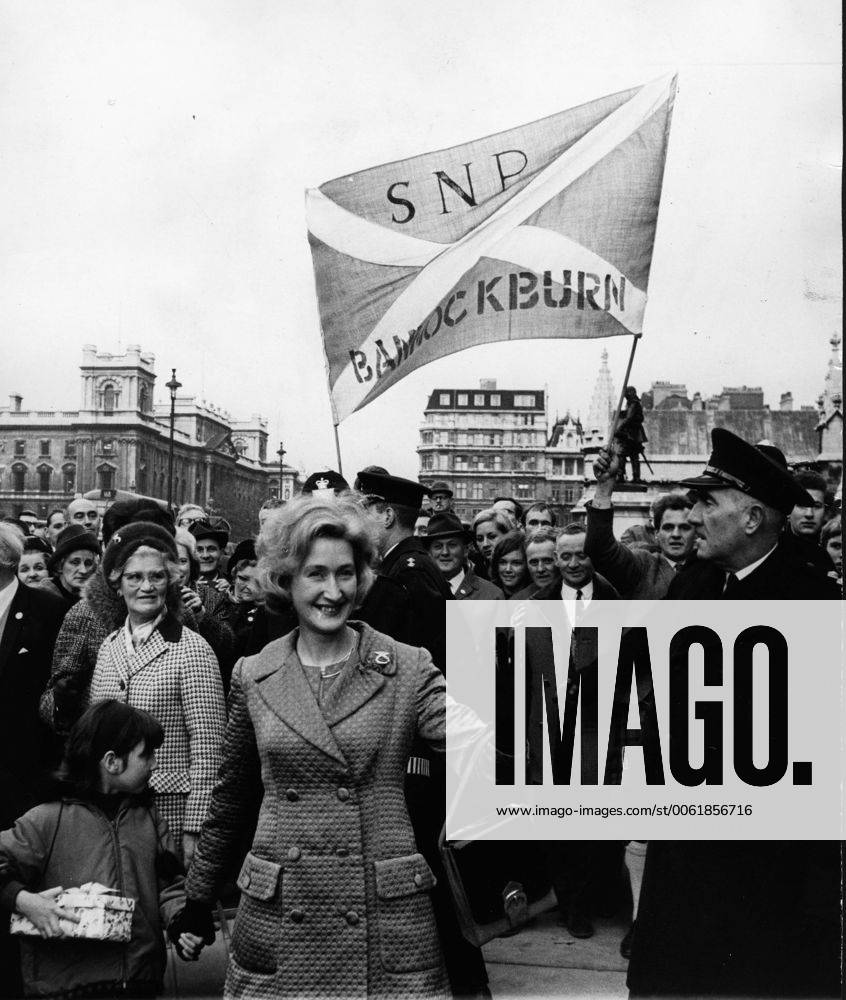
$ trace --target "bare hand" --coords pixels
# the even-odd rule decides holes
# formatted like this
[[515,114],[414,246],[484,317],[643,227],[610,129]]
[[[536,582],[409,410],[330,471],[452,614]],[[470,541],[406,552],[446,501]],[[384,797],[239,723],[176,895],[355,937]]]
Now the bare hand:
[[214,581],[213,586],[218,592],[227,592],[229,589],[229,581],[225,578],[221,578]]
[[78,923],[80,918],[70,910],[64,910],[56,904],[55,898],[63,891],[63,887],[59,886],[37,893],[33,893],[23,890],[18,893],[15,902],[16,911],[30,920],[43,938],[57,937],[62,936],[59,919],[65,919],[73,923]]
[[183,932],[178,939],[178,953],[180,957],[187,961],[197,961],[204,945],[203,939],[197,935],[187,932]]
[[620,470],[620,447],[616,442],[609,448],[602,448],[593,462],[593,473],[598,483],[614,482],[619,474]]
[[190,865],[194,855],[200,834],[185,832],[182,838],[183,858],[186,871]]
[[183,603],[194,615],[198,619],[202,618],[205,612],[205,608],[199,595],[189,587],[183,586],[181,592]]

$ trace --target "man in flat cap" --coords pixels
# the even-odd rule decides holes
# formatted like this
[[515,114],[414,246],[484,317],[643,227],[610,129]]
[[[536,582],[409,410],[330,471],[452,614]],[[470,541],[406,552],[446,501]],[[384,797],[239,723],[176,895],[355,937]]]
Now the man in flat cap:
[[[427,487],[408,479],[362,470],[356,478],[368,509],[380,527],[382,561],[378,575],[357,615],[362,620],[399,641],[427,649],[440,670],[446,669],[446,601],[452,599],[451,589],[427,551],[425,539],[412,534],[423,497],[430,492]],[[412,748],[405,785],[406,802],[419,848],[438,880],[431,897],[452,993],[457,997],[489,996],[486,972],[481,950],[465,941],[458,922],[438,848],[438,839],[445,812],[445,775],[442,756],[433,755],[419,740]]]
[[[814,997],[839,995],[840,949],[840,850],[836,841],[702,841],[650,841],[633,940],[628,979],[631,996]],[[712,454],[703,475],[683,481],[694,502],[689,518],[697,537],[697,561],[676,575],[669,588],[668,599],[780,600],[837,599],[837,587],[783,544],[782,528],[791,510],[809,499],[787,470],[761,450],[719,427],[712,432]]]

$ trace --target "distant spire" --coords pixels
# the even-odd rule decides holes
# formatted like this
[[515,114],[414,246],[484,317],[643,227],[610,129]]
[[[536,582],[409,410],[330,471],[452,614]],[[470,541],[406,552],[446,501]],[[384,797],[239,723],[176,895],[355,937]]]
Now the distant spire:
[[589,410],[586,428],[588,434],[592,434],[593,430],[598,430],[600,438],[596,443],[605,443],[616,406],[616,396],[612,379],[608,364],[608,351],[604,348],[601,355],[601,363],[594,388]]
[[828,363],[828,368],[825,380],[822,401],[822,413],[823,419],[827,419],[836,408],[842,411],[843,401],[843,381],[842,358],[840,351],[841,338],[839,332],[835,332],[830,339],[832,350]]

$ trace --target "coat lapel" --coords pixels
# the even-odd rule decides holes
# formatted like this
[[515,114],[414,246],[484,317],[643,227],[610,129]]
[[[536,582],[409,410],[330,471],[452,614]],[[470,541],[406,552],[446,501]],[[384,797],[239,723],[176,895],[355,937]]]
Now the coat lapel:
[[29,603],[28,596],[23,586],[19,584],[18,589],[11,603],[0,643],[0,671],[10,662],[19,649],[18,640],[29,615]]
[[[129,677],[134,677],[167,650],[168,643],[162,636],[157,627],[147,640],[140,647],[136,648],[133,656],[127,665]],[[125,661],[127,653],[124,634],[122,628],[117,636]]]
[[368,631],[363,631],[361,638],[348,663],[335,683],[329,690],[323,709],[324,715],[329,726],[333,726],[357,711],[373,697],[385,684],[385,675],[396,671],[393,652],[386,649],[376,649]]
[[345,766],[347,762],[332,734],[323,713],[318,705],[313,692],[295,650],[297,630],[279,641],[282,645],[281,652],[274,651],[273,660],[263,665],[254,675],[260,697],[276,716],[305,740]]

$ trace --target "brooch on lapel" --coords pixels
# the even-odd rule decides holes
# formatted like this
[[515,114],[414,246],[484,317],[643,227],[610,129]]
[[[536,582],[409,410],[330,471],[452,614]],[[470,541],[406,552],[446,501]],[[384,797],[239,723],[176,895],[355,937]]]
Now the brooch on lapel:
[[373,650],[365,658],[359,661],[358,668],[363,673],[368,670],[387,676],[395,674],[396,666],[392,653],[388,651]]

